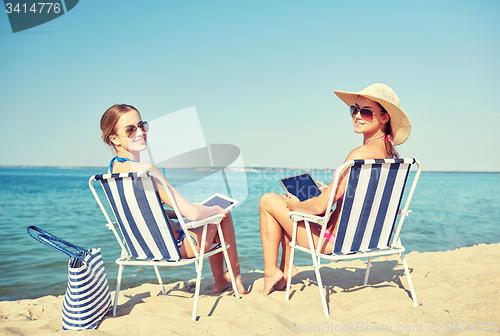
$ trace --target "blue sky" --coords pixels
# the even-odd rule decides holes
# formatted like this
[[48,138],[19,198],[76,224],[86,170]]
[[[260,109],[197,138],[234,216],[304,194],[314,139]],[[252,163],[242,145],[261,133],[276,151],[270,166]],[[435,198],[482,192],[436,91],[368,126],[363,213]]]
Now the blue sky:
[[417,157],[426,170],[500,171],[500,112],[494,108],[500,85],[500,1],[152,1],[84,0],[65,15],[35,28],[12,34],[6,12],[0,13],[0,108],[4,145],[1,150],[0,165],[106,166],[112,154],[100,139],[99,119],[107,108],[116,103],[127,103],[137,107],[146,121],[195,105],[207,143],[229,143],[241,148],[245,165],[323,168],[334,168],[342,163],[350,150],[362,144],[362,137],[353,132],[347,107],[334,95],[333,90],[357,91],[376,82],[388,83],[400,97],[402,107],[411,118],[413,127],[409,140],[398,148],[403,157]]

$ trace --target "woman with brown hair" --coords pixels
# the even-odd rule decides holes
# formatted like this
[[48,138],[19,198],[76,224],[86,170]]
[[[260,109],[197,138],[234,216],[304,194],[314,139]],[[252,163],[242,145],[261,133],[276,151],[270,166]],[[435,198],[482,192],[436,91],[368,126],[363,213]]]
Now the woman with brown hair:
[[[411,131],[411,123],[407,115],[399,106],[399,99],[391,88],[383,84],[374,84],[359,92],[350,92],[334,91],[336,95],[350,107],[350,114],[355,132],[363,135],[363,144],[350,152],[344,162],[356,159],[382,159],[397,158],[398,154],[394,147],[406,141]],[[280,195],[269,193],[262,196],[260,203],[260,227],[264,261],[264,288],[258,291],[267,296],[271,291],[283,289],[286,285],[284,274],[288,275],[289,256],[293,222],[289,215],[290,210],[317,215],[324,213],[332,191],[334,177],[328,186],[320,182],[322,192],[319,196],[300,202],[298,198],[291,194]],[[335,234],[347,179],[348,170],[340,172],[335,170],[334,176],[341,174],[338,186],[335,191],[334,202],[336,208],[330,217],[321,249],[325,254],[332,251]],[[303,222],[298,224],[297,233],[297,242],[304,247],[308,245],[306,229]],[[321,229],[320,225],[313,225],[311,229],[315,246],[317,246]],[[280,243],[282,247],[282,254],[280,268],[277,264],[279,247]],[[299,272],[293,264],[292,277]]]
[[[150,124],[143,120],[137,109],[130,105],[120,104],[111,107],[102,115],[101,122],[102,138],[105,143],[113,147],[116,152],[116,156],[112,158],[109,167],[109,173],[123,173],[151,171],[163,177],[166,184],[170,189],[182,215],[191,220],[199,220],[217,214],[223,214],[224,218],[221,222],[221,226],[225,240],[230,245],[228,253],[239,294],[247,294],[242,283],[233,224],[231,216],[227,211],[217,206],[209,207],[189,202],[179,193],[172,186],[154,165],[140,162],[140,152],[147,148],[147,133]],[[230,278],[228,272],[224,270],[224,264],[223,255],[219,253],[208,258],[215,281],[213,294],[219,293],[230,287]],[[180,252],[183,258],[190,258],[195,256],[189,244],[182,243],[185,238],[180,227],[173,227],[179,224],[169,221],[177,240]],[[205,252],[209,249],[213,242],[219,242],[216,225],[209,225],[207,229]],[[157,183],[159,194],[162,201],[170,207],[172,204],[161,184]],[[190,230],[190,238],[197,242],[201,241],[203,227]],[[196,247],[199,253],[200,247],[197,243]]]

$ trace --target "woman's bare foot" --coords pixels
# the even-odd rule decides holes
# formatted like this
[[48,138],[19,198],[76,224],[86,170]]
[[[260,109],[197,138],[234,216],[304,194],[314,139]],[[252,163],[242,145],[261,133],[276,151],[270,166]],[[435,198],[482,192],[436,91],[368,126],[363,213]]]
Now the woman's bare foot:
[[283,279],[283,273],[280,269],[276,267],[276,269],[269,274],[265,273],[264,280],[264,288],[260,290],[258,290],[259,293],[263,295],[268,295],[273,291],[274,285],[282,279]]
[[231,287],[231,283],[226,280],[225,280],[214,284],[213,290],[213,294],[218,294],[225,291],[226,290]]
[[[284,273],[284,277],[280,280],[274,285],[274,290],[280,291],[286,288],[287,283],[288,271],[289,270],[285,270]],[[292,267],[292,278],[296,276],[299,272],[296,266],[294,264]]]
[[[239,275],[235,276],[236,285],[239,294],[248,294],[243,285],[242,282],[241,274],[237,274]],[[231,282],[230,276],[228,271],[227,269],[224,273],[224,277],[230,284]]]

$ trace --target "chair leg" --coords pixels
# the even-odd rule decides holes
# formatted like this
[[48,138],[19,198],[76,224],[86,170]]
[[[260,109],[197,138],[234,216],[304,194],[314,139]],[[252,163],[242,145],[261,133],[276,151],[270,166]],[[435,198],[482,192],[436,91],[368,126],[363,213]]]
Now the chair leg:
[[201,277],[203,262],[203,258],[200,258],[197,269],[197,278],[196,282],[195,293],[193,309],[192,316],[192,320],[195,321],[197,316],[197,311],[199,295],[201,287]]
[[292,270],[294,258],[295,248],[295,243],[291,243],[294,244],[291,246],[290,255],[289,267],[287,280],[286,291],[286,301],[289,301],[290,297],[291,280],[292,276]]
[[365,271],[364,285],[366,286],[368,282],[369,275],[371,266],[371,260],[372,256],[368,257],[366,272]]
[[286,301],[289,301],[290,297],[290,292],[292,273],[292,269],[294,260],[294,256],[296,244],[297,223],[294,220],[294,223],[292,235],[292,240],[290,243],[291,248],[289,262],[288,275],[286,289]]
[[207,226],[206,224],[203,228],[202,238],[200,242],[200,251],[198,257],[198,263],[195,263],[195,267],[197,274],[197,278],[196,282],[194,302],[192,316],[192,320],[195,321],[197,316],[197,311],[199,295],[201,287],[201,279],[203,263],[204,255],[205,251],[204,251],[206,239]]
[[413,305],[415,307],[417,307],[417,300],[415,292],[411,278],[407,263],[405,257],[404,253],[401,253],[400,256],[402,260],[405,272],[406,277],[407,276],[411,294],[412,295]]
[[116,288],[114,301],[113,308],[113,316],[116,316],[117,303],[118,301],[119,294],[121,282],[122,273],[124,268],[124,265],[119,265],[119,268],[117,278]]
[[330,318],[324,290],[320,273],[320,264],[321,260],[317,255],[316,257],[315,249],[310,228],[310,225],[308,221],[305,221],[305,224],[309,242],[310,252],[315,270],[315,273],[318,284],[319,292],[320,290],[320,295],[324,311],[326,318]]
[[154,267],[156,275],[158,279],[159,284],[161,288],[161,293],[164,294],[165,294],[164,284],[163,284],[161,276],[159,272],[159,270],[157,266],[155,265]]
[[324,290],[320,273],[320,260],[316,260],[318,259],[313,255],[312,257],[314,265],[316,278],[318,283],[318,286],[322,303],[325,315],[325,317],[329,318],[330,317],[328,307],[326,301],[326,296]]
[[232,268],[228,254],[226,249],[223,249],[223,253],[227,268],[228,272],[230,276],[232,286],[233,290],[234,293],[237,298],[240,298],[239,292],[236,285],[236,281]]

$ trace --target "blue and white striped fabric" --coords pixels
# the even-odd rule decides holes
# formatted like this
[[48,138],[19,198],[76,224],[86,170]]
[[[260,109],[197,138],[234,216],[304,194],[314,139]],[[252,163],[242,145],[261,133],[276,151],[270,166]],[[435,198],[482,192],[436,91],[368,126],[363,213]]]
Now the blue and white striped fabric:
[[410,166],[414,163],[414,159],[393,159],[387,160],[377,159],[375,160],[355,160],[355,164],[351,167],[343,203],[333,251],[337,254],[344,254],[355,252],[389,248],[389,243],[404,190]]
[[165,213],[155,186],[154,179],[145,173],[140,176],[136,173],[128,173],[124,174],[116,174],[96,175],[95,179],[100,181],[120,228],[130,254],[130,259],[162,260],[173,261],[179,261],[181,257]]
[[103,317],[111,307],[111,297],[101,254],[99,249],[92,249],[87,251],[86,256],[81,260],[77,258],[70,259],[68,267],[68,284],[62,308],[62,322],[63,330],[76,330],[95,329]]

